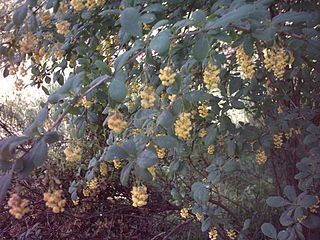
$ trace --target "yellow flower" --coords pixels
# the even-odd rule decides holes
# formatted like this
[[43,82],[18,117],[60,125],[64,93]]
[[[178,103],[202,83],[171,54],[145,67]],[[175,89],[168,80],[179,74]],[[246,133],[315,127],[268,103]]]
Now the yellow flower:
[[200,117],[204,118],[207,117],[208,113],[208,109],[207,105],[203,104],[199,106],[198,109],[198,110]]
[[257,164],[261,165],[265,163],[267,161],[267,157],[264,150],[260,149],[259,149],[256,154],[256,160]]
[[59,10],[62,14],[63,13],[67,12],[68,8],[68,3],[65,1],[61,1],[63,2],[60,2]]
[[115,112],[108,120],[108,126],[109,128],[117,133],[121,133],[127,126],[127,123],[122,119],[122,115],[119,112]]
[[156,148],[157,155],[159,159],[163,159],[164,158],[166,154],[166,150],[163,148],[161,148],[155,145],[155,150]]
[[209,235],[209,239],[212,240],[217,240],[218,234],[218,232],[215,227],[212,227],[209,232],[208,235]]
[[86,197],[90,196],[90,192],[91,192],[88,188],[84,188],[86,189],[83,189],[83,195]]
[[87,183],[87,188],[88,186],[89,190],[93,190],[97,189],[98,185],[98,179],[96,178],[94,178]]
[[209,145],[207,150],[208,154],[214,154],[215,151],[215,147],[213,145]]
[[71,5],[76,12],[80,12],[81,11],[85,8],[84,1],[82,0],[71,0]]
[[200,221],[201,221],[202,217],[202,214],[198,212],[195,214],[197,220]]
[[8,205],[10,209],[9,208],[9,213],[15,217],[16,219],[20,219],[30,210],[28,206],[29,204],[29,200],[20,198],[21,197],[17,194],[15,193],[11,195],[8,201]]
[[75,147],[77,148],[72,149],[69,147],[64,150],[64,154],[66,155],[66,160],[68,161],[72,161],[70,162],[78,160],[81,158],[81,151],[80,147]]
[[304,216],[297,217],[297,219],[296,220],[300,223],[304,221],[307,217],[308,216],[302,215]]
[[69,31],[70,25],[71,24],[67,21],[64,20],[56,23],[57,32],[62,35],[66,35]]
[[189,218],[190,214],[188,209],[186,208],[182,208],[180,211],[180,216],[184,219]]
[[88,100],[87,99],[85,96],[80,100],[79,104],[85,107],[86,108],[90,108],[90,106],[94,103],[92,101]]
[[104,177],[107,175],[108,169],[107,164],[103,162],[101,163],[100,164],[99,169],[101,176],[105,176]]
[[212,91],[217,88],[217,82],[219,79],[219,72],[220,72],[216,65],[210,64],[209,64],[207,68],[205,70],[203,76],[203,80],[205,85],[208,90]]
[[122,166],[122,164],[120,160],[115,159],[114,161],[113,159],[113,164],[115,169],[120,169]]
[[198,136],[201,138],[205,137],[207,134],[207,133],[206,129],[202,128],[199,130]]
[[273,139],[273,141],[275,148],[281,148],[283,144],[282,133],[277,133],[279,134],[274,134]]
[[36,44],[37,37],[36,39],[36,37],[33,33],[29,32],[24,35],[23,36],[19,43],[20,43],[20,51],[24,53],[30,53],[33,49]]
[[236,235],[237,235],[235,230],[234,229],[230,229],[226,231],[227,233],[227,237],[228,235],[229,239],[233,240],[236,239]]
[[167,86],[168,86],[172,85],[175,81],[175,79],[176,73],[173,73],[170,67],[165,67],[164,69],[160,69],[160,72],[159,77],[162,83],[162,85]]
[[243,46],[239,46],[236,51],[236,55],[237,61],[239,65],[244,77],[250,79],[252,79],[254,75],[255,71],[255,63],[252,57],[248,56],[245,52]]
[[24,85],[23,80],[21,79],[16,79],[14,83],[16,91],[21,91],[23,89]]
[[156,100],[155,93],[153,87],[149,86],[148,86],[140,93],[141,99],[141,106],[144,108],[150,108],[154,107],[155,101]]
[[139,207],[138,208],[146,205],[147,203],[148,196],[147,191],[147,187],[143,185],[141,186],[133,186],[131,193],[132,195],[132,206],[137,207]]
[[141,133],[141,129],[139,128],[135,128],[133,129],[132,130],[132,135],[136,136]]
[[51,16],[49,12],[46,12],[40,15],[40,22],[43,26],[47,26],[50,22],[51,18]]
[[317,202],[311,206],[309,207],[309,211],[312,213],[317,213],[317,210],[320,206],[320,201],[318,197],[319,196],[316,196],[317,200]]
[[181,113],[175,123],[174,122],[175,132],[176,136],[183,140],[187,140],[191,138],[191,136],[190,131],[192,130],[191,113]]
[[73,203],[76,207],[78,205],[80,200],[78,196],[75,200],[72,200]]
[[47,192],[43,194],[43,198],[46,203],[46,206],[53,209],[51,210],[55,213],[63,212],[66,202],[66,200],[62,199],[62,190],[55,190],[51,192]]
[[281,79],[283,78],[285,71],[286,67],[291,64],[294,60],[292,54],[286,52],[286,50],[282,48],[277,47],[273,47],[273,48],[269,50],[265,50],[264,55],[264,62],[265,66],[268,71],[272,71],[276,78]]
[[152,166],[148,168],[149,173],[152,175],[154,181],[156,177],[156,170],[155,166]]

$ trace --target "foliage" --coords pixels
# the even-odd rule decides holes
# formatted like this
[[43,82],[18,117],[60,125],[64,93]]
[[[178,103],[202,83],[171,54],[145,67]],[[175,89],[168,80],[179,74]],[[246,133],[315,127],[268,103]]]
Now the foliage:
[[[20,65],[30,64],[32,84],[42,88],[49,96],[32,123],[18,136],[11,136],[0,141],[0,165],[4,174],[0,190],[3,198],[11,180],[18,182],[29,175],[45,162],[55,142],[61,142],[63,135],[72,136],[68,143],[70,150],[80,144],[84,154],[65,151],[75,161],[73,181],[69,179],[71,200],[75,202],[90,198],[105,180],[98,169],[104,162],[111,170],[107,178],[114,188],[124,189],[123,201],[130,205],[130,189],[133,188],[133,201],[135,206],[157,213],[153,201],[175,221],[182,217],[183,225],[197,219],[201,222],[201,230],[209,233],[210,239],[261,239],[265,236],[274,239],[311,239],[314,234],[319,234],[319,192],[320,160],[319,61],[320,57],[319,30],[320,11],[318,1],[279,1],[263,0],[253,1],[195,0],[153,1],[135,0],[111,1],[49,0],[42,2],[28,0],[18,5],[4,29],[8,37],[2,41],[1,51],[5,77],[11,74],[21,74]],[[233,110],[241,110],[249,115],[250,121],[240,121],[232,116]],[[51,92],[43,83],[49,84],[57,82],[62,86]],[[62,126],[65,119],[72,128],[69,132]],[[164,234],[166,240],[179,229]],[[52,121],[51,127],[45,128],[46,121]],[[122,196],[115,194],[117,202]]]

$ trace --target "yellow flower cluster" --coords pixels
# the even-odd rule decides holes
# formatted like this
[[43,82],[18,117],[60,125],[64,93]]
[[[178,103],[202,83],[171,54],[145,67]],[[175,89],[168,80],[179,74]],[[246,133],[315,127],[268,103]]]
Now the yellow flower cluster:
[[255,63],[252,57],[248,56],[245,52],[243,46],[239,47],[238,47],[236,51],[236,56],[238,64],[239,64],[244,77],[250,79],[252,79],[254,75],[255,71]]
[[76,12],[78,12],[82,11],[85,7],[84,1],[82,0],[71,0],[71,5]]
[[45,48],[43,47],[41,47],[41,48],[35,51],[33,57],[34,55],[34,59],[35,63],[40,64],[43,58],[47,57],[46,56]]
[[81,151],[80,147],[77,146],[76,148],[72,149],[69,147],[64,150],[64,154],[66,155],[66,160],[68,161],[72,161],[70,162],[78,160],[81,158]]
[[160,69],[160,72],[159,77],[162,83],[162,85],[167,86],[173,85],[172,84],[175,82],[175,78],[176,74],[175,72],[174,74],[170,67],[165,67],[164,69]]
[[109,128],[117,133],[121,133],[127,126],[127,123],[122,119],[122,115],[119,112],[115,112],[108,120],[108,126]]
[[27,69],[22,65],[20,65],[19,68],[19,73],[22,77],[27,75]]
[[66,35],[69,31],[70,27],[70,23],[67,21],[64,20],[56,23],[57,32],[62,35]]
[[33,33],[29,32],[22,37],[22,38],[19,43],[20,45],[20,51],[24,53],[29,53],[34,47],[36,43],[37,39],[35,35]]
[[176,100],[177,96],[178,95],[173,94],[171,95],[169,95],[168,98],[170,100],[170,104],[171,104]]
[[74,200],[72,200],[73,204],[76,206],[79,204],[80,200],[80,198],[78,197]]
[[79,101],[80,102],[78,103],[86,108],[90,108],[90,106],[94,103],[92,101],[88,100],[87,99],[85,96]]
[[276,149],[277,148],[281,148],[283,144],[283,138],[282,140],[283,134],[281,133],[277,133],[279,134],[274,134],[273,139],[273,143]]
[[214,145],[209,145],[207,149],[208,154],[214,154],[215,150],[215,149]]
[[156,176],[156,170],[155,166],[152,166],[148,168],[149,173],[152,175],[153,180],[155,180]]
[[208,90],[212,91],[217,88],[217,82],[219,78],[219,74],[220,72],[217,66],[213,64],[209,64],[205,70],[203,76],[203,80],[205,85]]
[[217,240],[218,234],[218,232],[216,228],[214,227],[212,227],[209,232],[208,235],[209,235],[209,239],[212,240]]
[[289,131],[290,132],[285,133],[285,136],[288,141],[294,134],[299,135],[301,132],[301,130],[299,129],[290,128]]
[[148,196],[147,191],[147,187],[143,185],[141,186],[133,186],[131,193],[132,195],[132,206],[137,207],[141,207],[146,205],[147,203]]
[[230,229],[226,231],[227,235],[229,238],[229,239],[233,240],[236,239],[236,235],[237,235],[235,230],[234,229]]
[[68,8],[68,3],[65,1],[61,1],[59,7],[58,12],[59,10],[62,14],[63,13],[67,12]]
[[94,190],[98,188],[98,179],[96,178],[94,178],[88,182],[87,185],[88,189],[90,190]]
[[191,113],[181,113],[178,118],[174,124],[175,128],[175,132],[176,136],[177,136],[183,140],[187,140],[191,138],[190,131],[192,130]]
[[56,44],[53,48],[53,53],[55,58],[58,60],[64,57],[64,51],[60,49],[60,44]]
[[307,217],[308,216],[302,215],[304,216],[297,217],[297,219],[296,220],[300,223],[304,221]]
[[116,159],[114,161],[113,159],[113,164],[115,169],[120,169],[122,166],[122,164],[120,160]]
[[91,189],[86,188],[84,190],[83,188],[83,192],[82,190],[84,196],[86,197],[90,196],[91,191],[89,190]]
[[207,134],[207,132],[205,128],[201,128],[199,131],[198,136],[201,138],[205,137]]
[[164,158],[166,154],[166,150],[163,148],[161,148],[156,145],[155,146],[155,150],[156,148],[157,155],[159,159],[163,159]]
[[313,213],[317,213],[317,210],[320,206],[320,201],[317,195],[317,202],[313,205],[309,207],[309,211]]
[[182,208],[180,211],[180,216],[184,219],[189,218],[190,214],[188,209],[186,208]]
[[198,110],[200,117],[204,118],[207,117],[208,113],[208,106],[204,104],[203,104],[199,106],[198,109]]
[[21,197],[17,194],[15,193],[11,195],[8,201],[8,205],[10,208],[9,213],[15,217],[16,219],[20,219],[30,210],[28,206],[29,204],[29,200],[20,198]]
[[154,105],[156,100],[155,93],[153,87],[149,86],[148,86],[140,93],[141,99],[141,106],[144,108],[150,108],[154,107]]
[[140,134],[141,133],[141,129],[139,128],[136,128],[132,129],[132,135],[136,136]]
[[267,161],[267,157],[264,150],[260,149],[256,152],[256,160],[257,164],[261,165],[263,164]]
[[201,221],[202,217],[202,214],[198,212],[195,214],[197,220],[200,221]]
[[15,66],[13,66],[11,65],[8,70],[9,70],[9,75],[15,75],[17,71]]
[[285,49],[276,47],[272,48],[274,49],[267,50],[265,51],[264,58],[264,62],[265,66],[268,71],[272,71],[276,78],[281,79],[283,78],[285,72],[285,68],[294,61],[292,55],[288,54]]
[[52,192],[47,192],[43,194],[43,198],[46,203],[46,206],[50,208],[52,208],[53,213],[56,213],[63,212],[66,204],[66,200],[64,199],[62,199],[62,190],[56,190]]
[[48,12],[46,12],[40,15],[40,21],[41,25],[46,26],[50,23],[51,17],[50,13]]
[[105,177],[107,175],[108,169],[108,168],[106,163],[102,162],[103,163],[100,163],[99,167],[100,175]]
[[24,85],[23,80],[19,79],[16,79],[14,83],[14,84],[16,91],[21,91],[23,89]]
[[89,10],[92,10],[97,7],[102,6],[103,6],[103,5],[105,2],[105,0],[87,0],[86,3],[85,7],[86,6]]

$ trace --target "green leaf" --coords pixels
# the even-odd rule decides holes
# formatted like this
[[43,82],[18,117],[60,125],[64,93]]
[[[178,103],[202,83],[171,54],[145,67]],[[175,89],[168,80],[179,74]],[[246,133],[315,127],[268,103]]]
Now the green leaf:
[[157,121],[157,125],[160,125],[165,128],[169,128],[172,127],[172,126],[174,122],[174,118],[170,111],[165,111],[163,112],[158,116]]
[[314,214],[309,214],[306,219],[302,222],[302,226],[303,225],[308,228],[311,229],[319,229],[320,227],[320,217]]
[[141,36],[142,34],[142,26],[140,20],[140,15],[138,9],[131,7],[125,9],[121,12],[120,19],[120,23],[124,32],[130,35],[131,36]]
[[160,54],[166,53],[168,51],[170,44],[170,34],[171,36],[170,30],[166,29],[166,30],[160,32],[151,40],[150,44],[150,48],[155,51],[159,53]]
[[262,233],[268,237],[273,238],[271,239],[276,239],[277,237],[277,232],[274,226],[270,223],[264,223],[263,225],[262,223],[261,229]]
[[271,196],[273,197],[268,197],[266,201],[267,204],[272,207],[277,207],[275,208],[286,206],[290,203],[282,197],[278,196]]
[[154,138],[153,137],[153,142],[161,148],[164,148],[169,149],[174,148],[178,145],[178,141],[175,137],[169,136],[159,136]]
[[48,146],[46,142],[43,139],[38,142],[34,144],[34,145],[30,151],[30,157],[32,160],[34,165],[37,166],[41,166],[47,158],[48,156]]
[[156,164],[158,160],[157,155],[157,154],[150,150],[145,150],[139,154],[137,158],[137,163],[140,168],[148,168]]
[[287,185],[286,187],[285,185],[284,192],[284,193],[288,200],[293,201],[296,199],[296,193],[295,188],[296,187]]
[[132,170],[133,164],[135,162],[131,161],[133,162],[129,162],[126,166],[122,168],[120,176],[120,181],[123,186],[127,186],[128,184],[128,182],[131,170]]
[[212,220],[211,217],[207,217],[209,218],[203,218],[201,222],[201,231],[203,232],[207,231],[211,228],[213,223],[212,224]]
[[229,85],[229,89],[230,95],[231,95],[240,89],[242,85],[242,81],[243,82],[241,78],[238,78],[235,77],[231,78]]
[[241,101],[237,100],[233,100],[232,102],[231,100],[231,104],[233,108],[237,109],[241,109],[245,108],[245,104]]
[[192,22],[193,20],[194,25],[200,27],[204,25],[206,21],[206,16],[204,12],[205,11],[199,10],[197,10],[193,12],[191,16]]
[[213,95],[210,94],[204,91],[200,90],[195,90],[190,92],[189,92],[184,95],[185,99],[186,99],[191,102],[195,103],[199,102],[208,101],[212,99],[213,99]]
[[144,13],[146,14],[141,15],[140,20],[141,22],[145,23],[149,24],[147,23],[153,23],[151,22],[155,21],[156,17],[155,14],[151,13]]
[[28,5],[26,4],[21,5],[23,6],[18,7],[15,11],[13,15],[13,23],[17,26],[23,25],[22,24],[25,19],[27,15],[28,9]]
[[152,176],[149,171],[145,168],[141,168],[137,165],[135,165],[134,174],[135,172],[136,177],[143,181],[143,182],[147,182],[151,181],[153,177]]
[[196,42],[194,46],[192,51],[193,55],[196,60],[201,61],[207,57],[209,49],[209,44],[208,40],[205,36],[201,36]]
[[298,204],[303,207],[306,208],[308,208],[313,205],[316,204],[317,200],[318,200],[315,196],[311,195],[309,195],[301,194],[300,196],[299,194],[298,200]]
[[193,199],[197,202],[200,203],[207,203],[209,200],[209,190],[205,184],[198,182],[197,182],[193,184],[191,188],[192,192]]
[[107,148],[102,157],[103,159],[107,161],[111,161],[117,159],[124,159],[128,157],[128,155],[124,148],[117,145],[112,145]]
[[7,191],[9,188],[11,184],[12,174],[12,172],[10,172],[0,177],[0,205],[4,199],[6,195]]
[[116,101],[117,102],[122,102],[125,98],[128,92],[126,84],[124,82],[114,79],[110,84],[108,89],[108,93],[112,100]]

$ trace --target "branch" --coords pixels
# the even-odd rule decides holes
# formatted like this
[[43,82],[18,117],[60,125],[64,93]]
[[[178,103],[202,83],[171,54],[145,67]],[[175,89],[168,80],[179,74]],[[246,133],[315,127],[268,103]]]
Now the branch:
[[174,233],[179,232],[181,227],[183,227],[193,221],[192,217],[191,219],[189,219],[183,222],[172,229],[168,234],[164,236],[163,240],[165,240],[170,239],[168,238],[174,234]]

